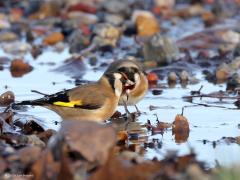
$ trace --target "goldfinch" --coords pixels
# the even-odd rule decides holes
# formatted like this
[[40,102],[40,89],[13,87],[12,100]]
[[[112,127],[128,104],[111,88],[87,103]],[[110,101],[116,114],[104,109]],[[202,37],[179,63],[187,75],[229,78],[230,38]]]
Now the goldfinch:
[[130,58],[129,59],[123,60],[114,61],[113,63],[109,65],[108,69],[105,72],[105,74],[110,73],[118,72],[126,74],[127,78],[135,84],[133,85],[126,90],[121,96],[119,101],[119,105],[124,105],[125,102],[127,106],[128,105],[135,105],[136,109],[139,111],[136,105],[145,95],[148,89],[148,81],[145,75],[145,73],[139,62],[134,59]]
[[84,85],[79,86],[72,89],[67,90],[59,92],[55,94],[50,95],[46,95],[42,98],[30,101],[24,101],[14,104],[13,107],[16,105],[31,105],[42,106],[54,111],[59,115],[65,120],[77,120],[98,121],[102,121],[106,120],[112,116],[116,110],[120,97],[126,87],[134,85],[132,84],[134,83],[127,79],[125,73],[119,73],[106,73],[95,83]]

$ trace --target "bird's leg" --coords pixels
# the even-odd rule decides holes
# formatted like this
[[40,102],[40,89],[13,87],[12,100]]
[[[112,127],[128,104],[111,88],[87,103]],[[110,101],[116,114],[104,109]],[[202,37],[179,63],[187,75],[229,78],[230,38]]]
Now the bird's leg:
[[123,102],[124,108],[127,115],[127,119],[131,119],[129,120],[133,121],[131,114],[128,109],[127,106],[126,102],[124,100]]
[[141,112],[137,106],[138,105],[134,105],[136,110],[139,115],[141,114]]
[[5,113],[12,109],[12,103],[8,105],[3,112]]

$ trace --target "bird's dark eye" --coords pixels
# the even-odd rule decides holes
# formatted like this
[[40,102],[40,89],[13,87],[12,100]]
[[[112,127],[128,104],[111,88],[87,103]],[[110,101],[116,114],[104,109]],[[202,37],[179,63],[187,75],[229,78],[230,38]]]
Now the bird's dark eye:
[[120,80],[122,83],[123,84],[125,84],[127,81],[123,76]]
[[133,82],[135,82],[135,75],[136,73],[140,73],[138,69],[139,68],[131,67],[122,67],[117,70],[120,72],[124,72],[122,73],[126,74],[127,78]]

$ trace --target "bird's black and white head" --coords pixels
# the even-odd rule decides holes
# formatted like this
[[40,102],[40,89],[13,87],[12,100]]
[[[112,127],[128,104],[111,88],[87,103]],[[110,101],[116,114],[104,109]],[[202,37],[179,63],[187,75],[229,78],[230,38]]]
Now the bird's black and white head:
[[125,91],[126,87],[134,86],[134,82],[132,82],[132,81],[128,79],[127,75],[121,72],[116,72],[114,73],[107,73],[103,75],[106,77],[106,78],[113,91],[114,91],[116,96],[120,97],[124,91]]

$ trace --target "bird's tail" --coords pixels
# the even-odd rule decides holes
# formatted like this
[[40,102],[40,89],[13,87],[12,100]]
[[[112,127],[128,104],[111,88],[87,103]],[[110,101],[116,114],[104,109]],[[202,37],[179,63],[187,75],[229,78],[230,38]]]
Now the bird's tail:
[[27,100],[25,101],[15,102],[14,101],[13,106],[24,105],[34,105],[38,106],[39,104],[39,106],[43,105],[43,102],[36,100]]

